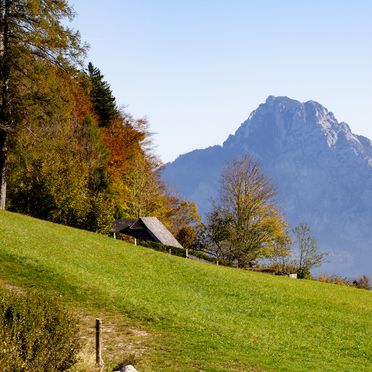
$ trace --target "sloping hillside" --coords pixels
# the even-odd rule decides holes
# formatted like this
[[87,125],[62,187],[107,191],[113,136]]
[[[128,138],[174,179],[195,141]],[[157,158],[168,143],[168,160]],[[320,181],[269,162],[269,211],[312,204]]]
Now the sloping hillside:
[[0,282],[19,287],[31,286],[60,294],[68,304],[82,314],[84,335],[89,339],[90,321],[99,315],[109,326],[104,358],[107,366],[134,353],[136,367],[141,371],[154,371],[233,370],[237,371],[262,370],[315,370],[360,371],[372,370],[372,292],[307,281],[295,280],[204,264],[137,247],[99,235],[54,224],[7,212],[0,212]]

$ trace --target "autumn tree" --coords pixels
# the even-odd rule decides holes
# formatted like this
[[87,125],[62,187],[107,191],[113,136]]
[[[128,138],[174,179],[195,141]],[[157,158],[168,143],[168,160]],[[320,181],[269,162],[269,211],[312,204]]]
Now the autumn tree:
[[[142,143],[145,139],[147,135],[146,128],[141,122],[135,120],[129,115],[122,113],[114,118],[108,127],[101,127],[102,138],[109,155],[107,172],[115,199],[116,218],[128,218],[137,216],[139,212],[134,212],[135,208],[134,198],[135,193],[132,189],[132,185],[137,185],[138,181],[136,175],[136,165],[144,165]],[[130,174],[134,175],[133,180]]]
[[298,277],[301,278],[310,278],[311,274],[310,269],[320,266],[326,257],[326,253],[320,251],[317,244],[316,240],[311,236],[311,232],[309,226],[301,222],[298,226],[293,229],[294,239],[294,249],[296,253],[295,265],[296,265]]
[[175,234],[184,226],[200,221],[200,217],[196,209],[195,204],[170,194],[160,177],[161,163],[154,154],[147,119],[134,119],[131,115],[120,111],[106,127],[101,127],[104,143],[109,153],[108,174],[115,197],[115,218],[135,218],[146,216],[157,216],[171,232]]
[[156,165],[147,159],[144,153],[139,152],[130,167],[124,178],[124,181],[128,188],[127,199],[127,214],[137,218],[152,215],[156,215],[156,212],[162,207],[164,194],[163,191],[162,184],[158,175],[156,172]]
[[197,232],[196,231],[192,226],[188,225],[183,227],[178,231],[178,232],[176,236],[177,241],[186,249],[192,249],[194,248],[197,236]]
[[292,258],[292,242],[287,235],[284,239],[278,239],[275,243],[273,247],[272,252],[270,256],[271,265],[272,269],[274,269],[276,273],[281,274],[290,274],[295,272],[293,263]]
[[215,243],[224,246],[224,253],[232,261],[236,261],[239,267],[245,267],[260,256],[269,256],[278,242],[287,239],[286,229],[287,224],[281,213],[276,207],[274,202],[275,190],[261,170],[259,164],[249,157],[245,156],[239,159],[234,160],[226,166],[222,173],[221,179],[222,183],[220,198],[212,212],[213,220],[219,228]]
[[[65,19],[72,19],[74,14],[72,8],[68,5],[67,0],[0,0],[0,209],[5,209],[6,195],[8,150],[9,139],[16,134],[18,129],[27,115],[28,111],[27,100],[29,92],[23,88],[27,83],[34,80],[39,72],[43,70],[38,68],[42,63],[52,65],[64,72],[70,71],[81,62],[80,58],[84,53],[84,49],[81,45],[78,33],[73,31],[63,23]],[[48,94],[38,96],[39,107],[44,111],[44,115],[48,115]]]
[[202,222],[195,203],[190,201],[186,200],[179,196],[171,193],[166,189],[166,186],[164,186],[165,194],[165,204],[162,213],[161,217],[163,222],[171,232],[176,236],[182,229],[186,228],[190,233],[192,229],[196,233],[198,229]]

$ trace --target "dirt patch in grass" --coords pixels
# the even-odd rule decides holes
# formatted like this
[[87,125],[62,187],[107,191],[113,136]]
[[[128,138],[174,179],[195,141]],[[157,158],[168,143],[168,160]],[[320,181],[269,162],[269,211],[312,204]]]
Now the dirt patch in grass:
[[25,291],[21,288],[17,286],[13,285],[12,285],[1,280],[0,281],[0,286],[4,287],[5,289],[13,291],[17,293],[25,293]]
[[[128,322],[118,315],[106,314],[99,315],[102,322],[101,330],[102,356],[104,364],[104,370],[111,371],[114,367],[124,364],[137,364],[146,350],[146,343],[151,338],[151,334],[147,331],[143,329],[136,329],[129,325]],[[80,313],[80,326],[82,338],[84,346],[80,354],[80,360],[77,366],[77,370],[82,371],[93,371],[98,369],[95,363],[96,359],[95,343],[96,331],[95,326],[96,318],[90,315]]]

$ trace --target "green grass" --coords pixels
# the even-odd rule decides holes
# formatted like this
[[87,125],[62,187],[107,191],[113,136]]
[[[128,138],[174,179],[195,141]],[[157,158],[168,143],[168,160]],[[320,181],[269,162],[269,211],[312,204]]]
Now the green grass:
[[60,294],[71,307],[81,312],[84,336],[91,341],[94,317],[101,317],[108,328],[108,333],[104,357],[107,366],[133,354],[139,371],[229,371],[372,371],[372,292],[311,281],[296,280],[201,263],[138,247],[98,235],[6,212],[0,212],[0,280],[4,283],[21,287],[35,287]]

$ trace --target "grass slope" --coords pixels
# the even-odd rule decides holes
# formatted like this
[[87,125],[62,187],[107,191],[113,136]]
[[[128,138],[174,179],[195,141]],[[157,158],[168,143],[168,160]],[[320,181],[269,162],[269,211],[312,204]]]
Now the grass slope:
[[328,371],[372,371],[372,292],[316,282],[278,277],[200,263],[137,247],[99,235],[46,222],[7,212],[0,212],[0,279],[7,284],[26,287],[31,286],[60,294],[71,307],[84,313],[89,321],[99,315],[110,320],[110,334],[104,357],[109,365],[112,354],[119,358],[116,348],[137,353],[136,367],[142,371],[152,370],[187,371],[199,370],[212,371],[232,370],[237,371],[300,371],[305,370]]

